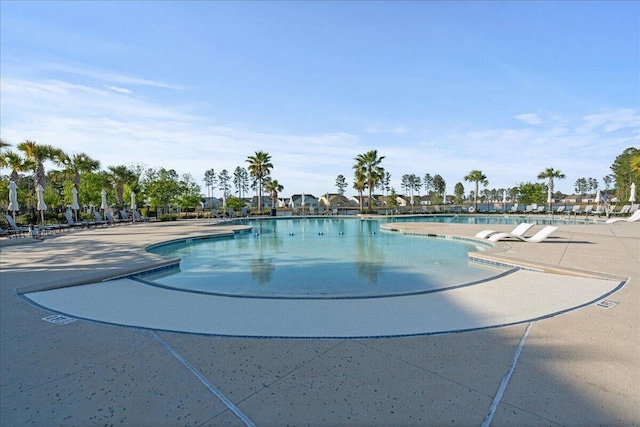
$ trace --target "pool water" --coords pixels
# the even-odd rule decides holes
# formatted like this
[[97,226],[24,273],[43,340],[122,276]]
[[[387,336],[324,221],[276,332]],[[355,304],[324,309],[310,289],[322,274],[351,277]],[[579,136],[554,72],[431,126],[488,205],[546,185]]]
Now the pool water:
[[219,238],[169,244],[153,248],[152,252],[181,259],[179,272],[153,275],[144,278],[159,284],[181,289],[236,296],[308,298],[384,296],[429,291],[489,278],[497,274],[496,270],[469,263],[467,252],[483,249],[470,242],[404,235],[380,230],[378,221],[353,219],[302,218],[252,221],[253,227],[250,232],[237,234],[232,238]]

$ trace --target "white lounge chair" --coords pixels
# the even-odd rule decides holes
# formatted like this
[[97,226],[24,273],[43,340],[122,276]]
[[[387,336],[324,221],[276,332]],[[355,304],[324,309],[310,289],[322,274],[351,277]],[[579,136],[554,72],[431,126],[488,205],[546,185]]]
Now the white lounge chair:
[[488,240],[494,242],[500,241],[512,238],[525,242],[530,243],[538,243],[543,241],[547,238],[559,228],[556,226],[545,226],[545,227],[532,236],[530,237],[525,237],[512,234],[508,233],[500,233],[490,236]]
[[640,210],[636,210],[633,215],[627,218],[612,218],[608,219],[605,223],[609,224],[618,222],[622,221],[627,222],[632,222],[640,220]]
[[623,206],[622,207],[619,211],[614,211],[616,210],[612,208],[611,214],[614,215],[612,214],[618,215],[625,214],[629,213],[631,206],[632,205],[628,204]]
[[[523,222],[516,226],[509,234],[521,236],[535,225],[531,223],[527,223]],[[483,230],[476,234],[475,237],[482,238],[486,238],[501,232],[492,230]]]

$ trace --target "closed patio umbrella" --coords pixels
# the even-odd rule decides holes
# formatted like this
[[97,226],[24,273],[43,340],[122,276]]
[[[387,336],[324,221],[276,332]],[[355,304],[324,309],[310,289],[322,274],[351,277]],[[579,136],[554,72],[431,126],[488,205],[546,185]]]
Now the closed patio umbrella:
[[597,189],[595,200],[595,201],[597,208],[597,212],[600,212],[600,205],[602,201],[602,199],[601,194],[599,189]]
[[507,199],[507,191],[505,190],[503,190],[503,196],[502,200],[503,206],[503,210],[506,211]]
[[133,220],[134,223],[136,221],[136,217],[135,212],[137,208],[136,201],[136,196],[135,192],[131,192],[131,208]]
[[103,209],[103,210],[108,208],[107,199],[107,194],[105,189],[104,188],[101,192],[101,209]]
[[80,208],[78,201],[78,191],[74,186],[72,189],[72,202],[71,209],[75,211],[75,220],[77,223],[78,219],[78,211]]
[[629,202],[633,202],[632,203],[636,202],[636,184],[632,182],[630,190],[630,195]]
[[44,224],[44,211],[47,210],[47,207],[44,200],[44,188],[40,185],[39,184],[36,188],[37,196],[37,210],[40,211],[42,224]]
[[103,211],[103,213],[105,213],[107,208],[108,208],[107,199],[107,194],[105,189],[102,189],[101,194],[101,208]]
[[13,214],[13,218],[15,222],[15,212],[19,210],[19,206],[17,198],[17,186],[15,182],[14,181],[10,181],[8,188],[9,188],[9,200],[8,211],[11,211]]

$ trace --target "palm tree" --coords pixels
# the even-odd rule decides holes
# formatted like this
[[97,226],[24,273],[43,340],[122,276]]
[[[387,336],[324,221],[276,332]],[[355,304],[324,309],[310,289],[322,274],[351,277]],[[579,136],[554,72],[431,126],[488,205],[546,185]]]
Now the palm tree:
[[[547,168],[538,174],[537,179],[548,179],[548,187],[551,194],[553,194],[554,186],[554,179],[564,179],[565,175],[560,170],[556,170],[552,168]],[[548,207],[550,213],[551,211],[551,200],[548,200],[549,205]]]
[[22,158],[18,153],[12,151],[8,151],[1,154],[0,157],[0,161],[3,167],[7,167],[11,169],[10,180],[11,180],[17,183],[20,178],[18,174],[20,172],[24,172],[35,169],[35,164],[30,160]]
[[356,163],[353,167],[356,171],[356,180],[358,180],[358,174],[360,174],[364,180],[369,193],[368,204],[369,210],[372,210],[372,191],[383,178],[384,176],[384,170],[380,165],[385,156],[378,157],[377,150],[372,150],[364,154],[360,154],[354,159]]
[[364,210],[363,209],[363,198],[362,194],[366,186],[366,182],[364,176],[357,169],[356,171],[355,177],[354,179],[353,188],[358,191],[359,197],[359,203],[360,211]]
[[81,174],[86,173],[93,173],[100,169],[100,162],[83,153],[75,154],[69,156],[64,153],[60,153],[55,160],[55,162],[63,167],[62,174],[71,180],[74,187],[78,192],[80,188]]
[[84,153],[74,154],[69,156],[61,152],[57,159],[55,160],[57,164],[61,165],[65,168],[61,171],[66,177],[70,177],[77,194],[79,201],[80,199],[80,194],[79,194],[81,178],[81,174],[88,173],[93,173],[99,170],[100,166],[100,162],[92,158],[88,155]]
[[61,157],[63,153],[62,150],[55,148],[50,145],[39,145],[34,141],[27,140],[17,145],[17,148],[25,154],[26,159],[30,161],[34,166],[34,178],[36,189],[39,184],[44,190],[45,186],[45,178],[46,176],[44,166],[44,162],[47,160],[53,160],[57,157]]
[[109,178],[115,190],[116,194],[117,204],[120,209],[124,207],[124,186],[128,184],[133,184],[137,177],[136,173],[134,171],[123,165],[117,166],[108,166],[109,174],[108,172]]
[[464,177],[465,181],[473,182],[475,183],[474,202],[474,210],[477,211],[477,198],[479,186],[479,182],[486,186],[488,185],[488,181],[486,176],[479,170],[472,170],[469,174]]
[[272,201],[272,206],[274,209],[277,205],[278,197],[278,193],[283,191],[284,187],[276,180],[269,180],[266,184],[265,189],[270,193]]
[[253,156],[249,156],[246,160],[249,165],[248,169],[250,175],[254,177],[258,182],[258,210],[261,211],[262,207],[262,203],[261,201],[263,184],[262,183],[264,177],[268,176],[273,166],[271,162],[271,157],[267,152],[257,151]]
[[3,153],[3,149],[12,145],[8,143],[7,142],[0,138],[0,168],[3,168],[8,166],[8,165],[5,158]]

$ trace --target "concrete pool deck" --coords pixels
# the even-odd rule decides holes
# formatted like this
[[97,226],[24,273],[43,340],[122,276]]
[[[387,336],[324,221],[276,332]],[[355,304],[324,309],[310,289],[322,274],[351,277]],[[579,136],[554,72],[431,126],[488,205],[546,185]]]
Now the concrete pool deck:
[[[42,242],[3,240],[0,248],[1,338],[0,425],[254,425],[481,425],[488,417],[492,425],[640,425],[640,325],[638,279],[640,268],[640,223],[573,225],[561,226],[552,239],[542,243],[501,242],[483,256],[509,263],[542,266],[549,271],[612,279],[631,278],[623,288],[606,299],[618,304],[608,308],[591,305],[559,316],[498,328],[451,334],[377,339],[286,339],[232,338],[122,327],[84,320],[59,325],[41,320],[51,313],[29,304],[19,295],[64,284],[89,283],[147,268],[166,261],[144,251],[144,246],[166,240],[222,232],[230,227],[208,227],[206,222],[182,222],[166,224],[137,224],[62,234]],[[419,233],[471,236],[487,226],[425,223],[402,224],[405,230]],[[545,294],[531,293],[528,298],[544,302]],[[277,314],[263,312],[255,323]],[[494,229],[508,231],[512,226],[491,225]]]

